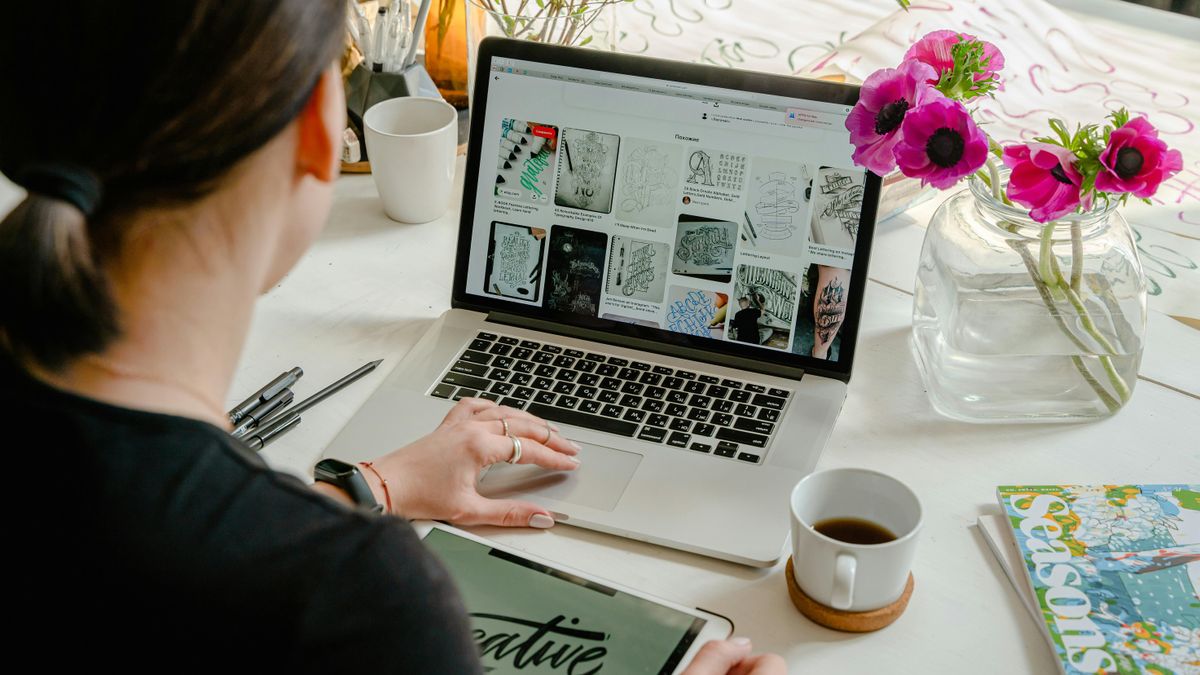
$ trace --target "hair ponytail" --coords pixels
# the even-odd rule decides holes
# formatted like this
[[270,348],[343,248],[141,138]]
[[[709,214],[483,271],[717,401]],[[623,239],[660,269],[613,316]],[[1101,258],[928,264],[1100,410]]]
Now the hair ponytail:
[[57,369],[75,356],[100,350],[119,333],[117,313],[106,275],[89,238],[86,217],[74,203],[61,199],[31,192],[26,198],[0,222],[0,336],[9,355],[22,362],[32,362],[50,369]]

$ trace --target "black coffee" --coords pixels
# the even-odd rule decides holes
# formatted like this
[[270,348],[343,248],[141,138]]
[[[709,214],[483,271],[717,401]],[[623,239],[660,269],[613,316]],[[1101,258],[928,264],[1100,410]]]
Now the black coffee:
[[833,518],[820,521],[814,524],[814,529],[827,537],[851,544],[881,544],[898,539],[890,530],[873,522],[857,518]]

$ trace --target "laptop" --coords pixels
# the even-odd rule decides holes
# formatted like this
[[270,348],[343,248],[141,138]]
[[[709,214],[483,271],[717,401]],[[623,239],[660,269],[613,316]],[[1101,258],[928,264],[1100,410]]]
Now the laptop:
[[460,397],[484,397],[553,421],[583,448],[576,472],[551,472],[529,465],[495,464],[480,479],[484,496],[529,499],[553,511],[556,521],[754,566],[771,566],[781,558],[789,533],[789,490],[815,466],[844,402],[854,357],[880,178],[854,166],[845,120],[859,94],[855,86],[488,37],[479,48],[451,308],[437,320],[327,448],[325,455],[352,461],[378,456],[427,434]]

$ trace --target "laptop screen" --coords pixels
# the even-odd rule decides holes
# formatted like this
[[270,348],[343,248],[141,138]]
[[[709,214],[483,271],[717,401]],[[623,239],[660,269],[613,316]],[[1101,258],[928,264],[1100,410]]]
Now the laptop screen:
[[[585,68],[573,61],[581,51],[540,47],[532,53],[503,44],[481,54],[464,207],[465,270],[460,258],[456,288],[474,305],[688,347],[708,353],[848,373],[879,180],[853,164],[845,119],[857,97],[857,88],[623,56],[589,54]],[[789,90],[811,88],[818,97],[779,92],[781,80]]]

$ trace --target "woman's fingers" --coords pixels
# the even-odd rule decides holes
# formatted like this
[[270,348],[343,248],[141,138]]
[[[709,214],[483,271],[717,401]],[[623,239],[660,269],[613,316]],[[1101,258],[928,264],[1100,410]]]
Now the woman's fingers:
[[[515,443],[519,442],[521,450],[521,458],[515,463],[522,464],[535,464],[544,468],[554,470],[573,470],[579,466],[579,459],[547,446],[518,432],[515,428],[518,424],[528,424],[524,421],[518,422],[510,422],[510,426],[516,439],[502,435],[484,434],[479,437],[484,447],[480,447],[481,457],[485,464],[492,464],[506,462],[515,455]],[[489,422],[488,427],[499,427],[498,422]]]
[[556,452],[572,456],[578,454],[580,447],[575,443],[567,439],[552,427],[548,428],[546,422],[534,417],[528,418],[506,418],[480,423],[485,430],[505,436],[507,426],[507,434],[521,438],[524,444],[527,440],[534,441]]
[[496,500],[480,497],[472,501],[464,516],[453,523],[460,525],[492,525],[508,527],[533,527],[543,529],[554,526],[554,520],[545,508],[532,503],[515,500]]
[[[535,421],[544,424],[544,421],[528,412],[506,406],[496,406],[491,408],[482,410],[473,415],[473,419],[480,421],[507,419],[526,419]],[[550,422],[551,428],[556,432],[560,431],[558,426]]]
[[485,399],[468,397],[460,400],[447,414],[443,420],[442,426],[450,425],[459,422],[471,419],[477,414],[489,409],[493,409],[498,407],[496,403]]
[[744,638],[736,638],[729,640],[713,640],[707,643],[701,648],[685,671],[683,675],[727,675],[741,662],[749,656],[752,648],[749,640]]

